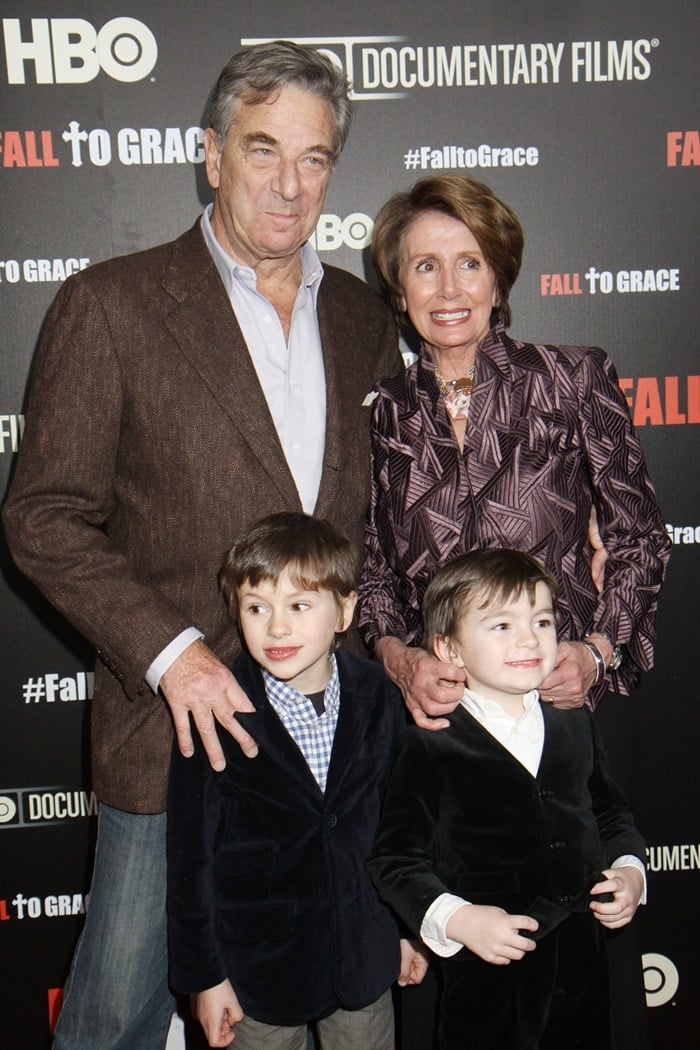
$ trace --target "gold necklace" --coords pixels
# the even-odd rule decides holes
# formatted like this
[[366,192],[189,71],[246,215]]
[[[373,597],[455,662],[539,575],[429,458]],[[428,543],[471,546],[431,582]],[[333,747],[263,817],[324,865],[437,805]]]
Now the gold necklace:
[[444,377],[439,368],[435,365],[435,374],[438,387],[448,413],[454,419],[461,417],[467,420],[473,385],[474,369],[473,365],[468,368],[465,376],[450,380]]

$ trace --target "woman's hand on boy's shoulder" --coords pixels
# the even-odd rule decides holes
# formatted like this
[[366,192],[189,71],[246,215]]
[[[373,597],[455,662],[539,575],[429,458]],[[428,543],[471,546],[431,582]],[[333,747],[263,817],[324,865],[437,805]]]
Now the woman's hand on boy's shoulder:
[[449,726],[446,716],[454,711],[463,695],[465,674],[463,669],[439,660],[424,649],[407,646],[397,638],[385,637],[376,642],[375,650],[388,676],[401,690],[406,705],[416,725],[422,728],[433,730],[443,729]]

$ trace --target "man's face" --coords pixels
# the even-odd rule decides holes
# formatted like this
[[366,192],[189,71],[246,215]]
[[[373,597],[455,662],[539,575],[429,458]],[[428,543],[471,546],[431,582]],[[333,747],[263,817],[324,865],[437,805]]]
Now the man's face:
[[205,136],[206,171],[209,182],[216,192],[212,222],[215,234],[224,249],[240,263],[254,267],[267,260],[285,259],[295,256],[313,231],[320,216],[332,167],[335,121],[330,105],[314,94],[289,85],[263,103],[249,105],[238,102],[223,149],[219,152],[213,131],[208,129]]

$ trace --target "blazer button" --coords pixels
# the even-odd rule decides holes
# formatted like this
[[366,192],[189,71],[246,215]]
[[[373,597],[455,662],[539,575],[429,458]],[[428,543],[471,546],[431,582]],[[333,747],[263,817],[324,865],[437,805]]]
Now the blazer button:
[[337,824],[338,819],[336,815],[330,815],[327,819],[327,823],[328,827],[334,828]]
[[571,899],[569,895],[561,895],[559,898],[559,902],[562,904],[567,904],[569,903]]

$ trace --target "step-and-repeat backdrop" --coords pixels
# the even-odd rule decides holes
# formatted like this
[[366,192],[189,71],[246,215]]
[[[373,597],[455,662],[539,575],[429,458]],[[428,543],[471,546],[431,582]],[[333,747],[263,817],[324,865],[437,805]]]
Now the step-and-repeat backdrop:
[[[2,210],[0,246],[0,490],[4,492],[22,436],[25,387],[42,318],[60,283],[78,268],[169,239],[189,226],[208,199],[202,152],[202,113],[210,87],[229,54],[262,39],[284,37],[315,45],[347,71],[358,107],[350,139],[337,168],[314,242],[323,259],[370,280],[367,247],[374,215],[387,196],[427,173],[462,170],[488,183],[517,211],[526,232],[525,264],[513,296],[514,335],[540,341],[602,345],[611,353],[642,440],[674,547],[660,609],[657,665],[631,699],[610,696],[600,714],[649,843],[650,901],[640,918],[648,1011],[656,1047],[691,1048],[700,1040],[698,904],[700,889],[698,654],[700,531],[697,198],[700,158],[697,15],[690,0],[596,0],[523,4],[508,0],[343,0],[198,0],[2,0],[0,163]],[[46,1048],[69,961],[86,910],[96,809],[87,758],[93,659],[86,645],[15,572],[4,548],[0,608],[3,661],[0,748],[0,1044],[9,1050]]]

